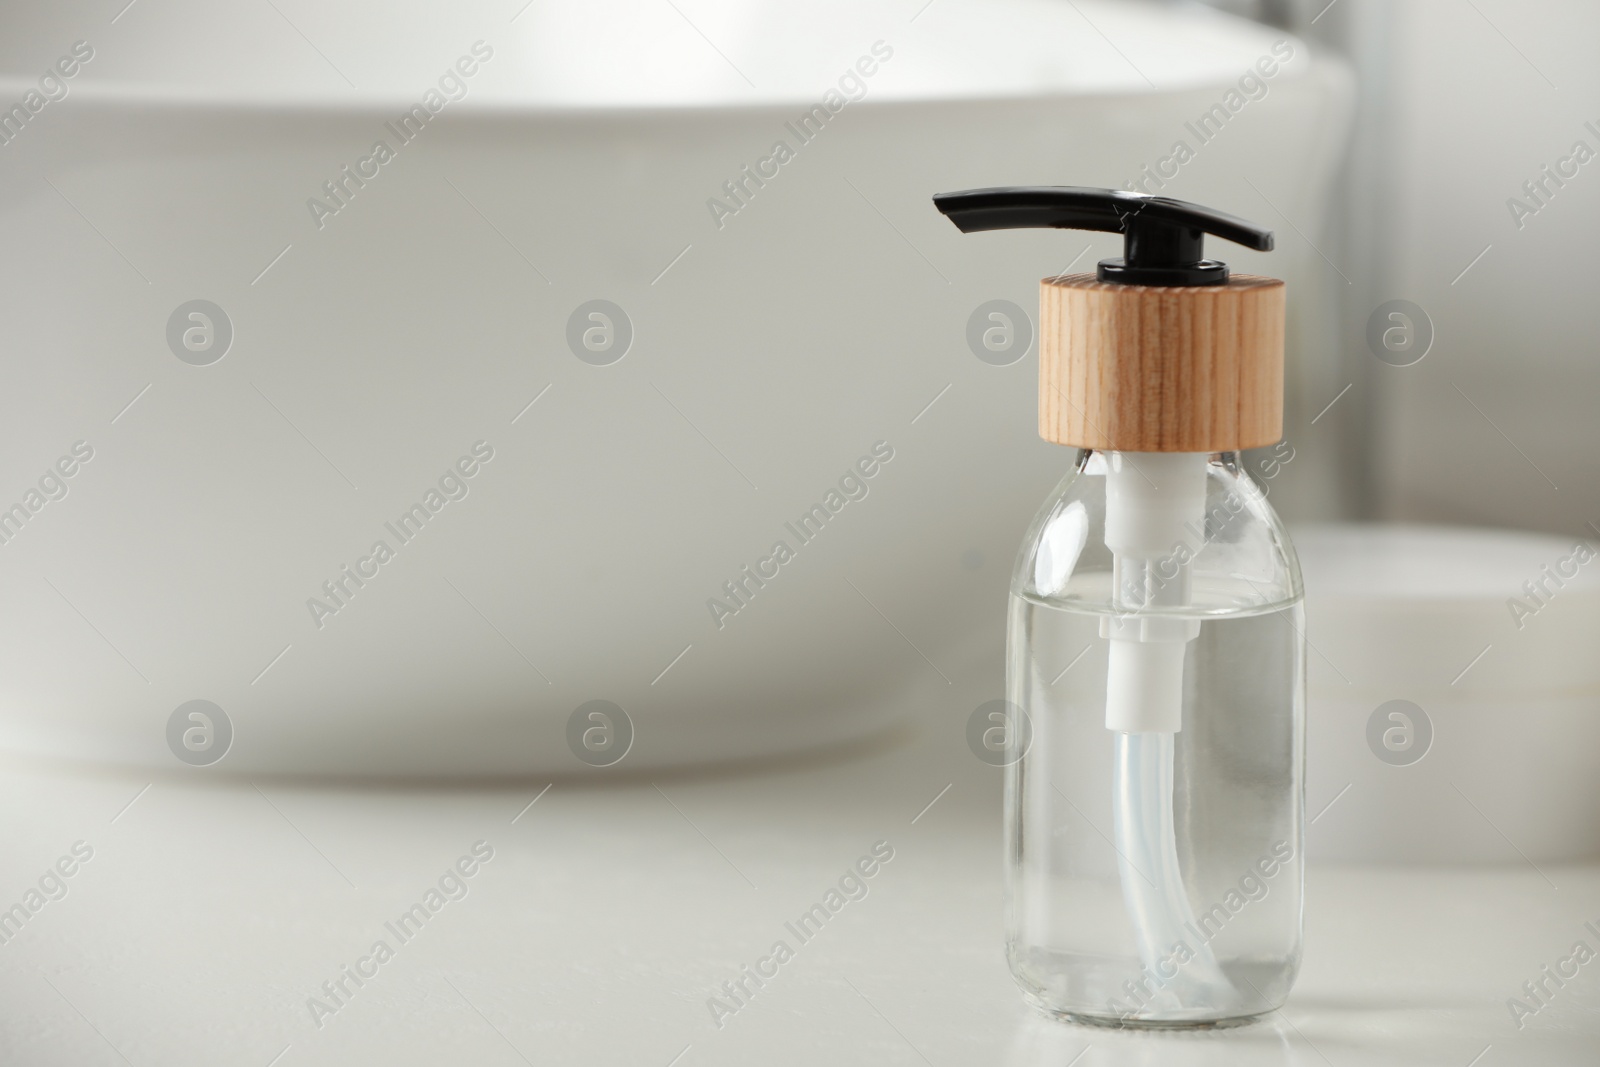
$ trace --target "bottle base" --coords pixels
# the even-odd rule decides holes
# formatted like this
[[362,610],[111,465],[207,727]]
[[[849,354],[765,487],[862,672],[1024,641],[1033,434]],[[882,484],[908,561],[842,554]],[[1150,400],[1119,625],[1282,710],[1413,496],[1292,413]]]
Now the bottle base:
[[1251,1025],[1270,1014],[1270,1010],[1256,1013],[1216,1018],[1182,1019],[1166,1019],[1132,1016],[1093,1014],[1055,1008],[1025,993],[1025,999],[1040,1013],[1052,1019],[1077,1025],[1107,1030],[1132,1030],[1178,1032],[1197,1032],[1230,1029]]
[[1154,1031],[1203,1031],[1245,1026],[1282,1008],[1297,975],[1297,952],[1274,959],[1225,959],[1221,965],[1227,988],[1189,989],[1185,999],[1176,998],[1177,987],[1165,990],[1167,997],[1154,996],[1148,986],[1133,987],[1141,971],[1134,959],[1019,946],[1012,941],[1007,953],[1012,975],[1025,1002],[1049,1018],[1102,1029],[1138,1029]]

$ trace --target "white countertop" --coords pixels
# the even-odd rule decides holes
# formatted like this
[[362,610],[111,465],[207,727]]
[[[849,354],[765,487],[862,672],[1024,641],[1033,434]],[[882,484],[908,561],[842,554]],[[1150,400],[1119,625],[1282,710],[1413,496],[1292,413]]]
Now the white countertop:
[[[1582,923],[1600,920],[1600,865],[1397,870],[1315,867],[1308,874],[1306,965],[1286,1011],[1248,1028],[1193,1036],[1129,1035],[1048,1023],[1023,1006],[1001,951],[998,773],[965,753],[959,716],[884,740],[868,752],[707,774],[626,778],[608,771],[569,781],[524,783],[495,788],[339,787],[267,780],[239,782],[204,771],[158,778],[10,763],[0,777],[0,909],[9,907],[79,840],[94,852],[0,952],[0,1061],[8,1065],[358,1064],[569,1063],[691,1067],[715,1064],[1280,1064],[1516,1067],[1600,1063],[1600,962],[1586,966],[1519,1032],[1505,1002],[1581,939],[1600,947]],[[892,845],[894,858],[741,1009],[714,1027],[707,998],[789,935],[785,929],[880,839]],[[404,945],[385,929],[480,839],[494,856]],[[306,1001],[383,937],[396,952],[318,1028]]]

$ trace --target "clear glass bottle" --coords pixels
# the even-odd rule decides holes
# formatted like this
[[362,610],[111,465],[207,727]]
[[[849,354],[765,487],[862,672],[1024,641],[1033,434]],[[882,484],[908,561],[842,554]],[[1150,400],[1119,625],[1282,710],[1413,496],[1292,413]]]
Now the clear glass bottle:
[[1301,953],[1303,845],[1304,644],[1299,565],[1280,521],[1236,453],[1168,454],[1084,451],[1033,521],[1013,575],[1008,639],[1008,700],[1026,715],[1026,750],[1006,769],[1007,951],[1012,972],[1030,1001],[1052,1015],[1103,1025],[1205,1026],[1248,1019],[1281,1006],[1296,975]]

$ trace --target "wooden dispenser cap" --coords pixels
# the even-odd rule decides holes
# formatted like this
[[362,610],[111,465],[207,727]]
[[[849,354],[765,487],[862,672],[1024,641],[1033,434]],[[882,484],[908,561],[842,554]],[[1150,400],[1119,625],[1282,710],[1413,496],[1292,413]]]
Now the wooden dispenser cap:
[[1039,426],[1042,438],[1055,443],[1098,450],[1211,453],[1272,445],[1282,439],[1285,285],[1280,279],[1234,274],[1224,286],[1164,287],[1103,283],[1092,273],[1042,279],[1041,289]]

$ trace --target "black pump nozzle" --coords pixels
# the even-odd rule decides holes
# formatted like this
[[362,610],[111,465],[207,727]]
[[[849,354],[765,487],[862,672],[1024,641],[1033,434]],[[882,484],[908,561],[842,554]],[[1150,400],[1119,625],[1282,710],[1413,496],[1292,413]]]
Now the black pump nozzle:
[[1097,276],[1103,282],[1153,286],[1194,286],[1227,284],[1228,268],[1224,262],[1203,259],[1203,237],[1208,233],[1262,252],[1274,249],[1273,233],[1240,218],[1180,200],[1120,190],[1066,186],[986,188],[934,195],[934,205],[964,232],[1011,228],[1061,228],[1124,233],[1124,258],[1099,261]]

